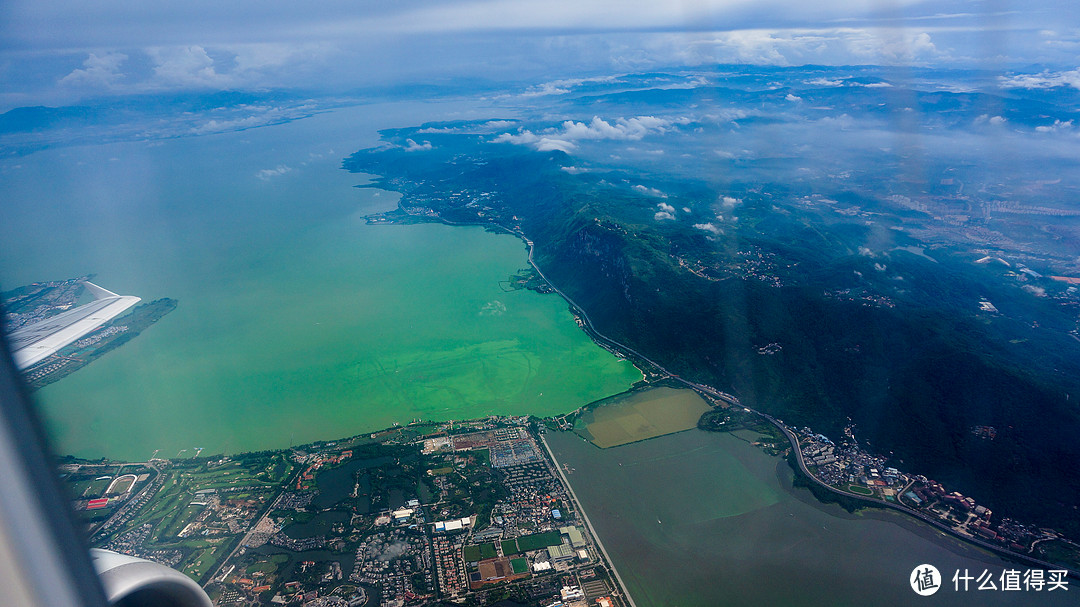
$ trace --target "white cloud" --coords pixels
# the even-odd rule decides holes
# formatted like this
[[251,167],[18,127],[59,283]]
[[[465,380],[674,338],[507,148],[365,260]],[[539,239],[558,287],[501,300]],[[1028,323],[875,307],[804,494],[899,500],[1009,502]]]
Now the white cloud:
[[738,206],[743,202],[741,200],[730,196],[722,195],[718,197],[718,202],[721,208],[726,211],[730,211]]
[[719,227],[711,223],[700,223],[692,225],[696,229],[712,233],[712,234],[717,235],[722,233]]
[[123,76],[119,69],[121,65],[128,59],[128,55],[118,52],[107,52],[100,55],[91,52],[88,57],[83,63],[83,68],[77,69],[60,79],[59,83],[63,85],[76,86],[87,86],[95,88],[109,88],[118,83]]
[[242,118],[224,120],[212,119],[205,122],[198,126],[189,129],[189,134],[200,135],[247,129],[265,125],[272,122],[265,117],[257,115],[250,115]]
[[786,101],[793,102],[801,102],[802,98],[793,94],[789,93],[788,93],[785,98]]
[[419,134],[449,134],[463,132],[459,129],[454,127],[428,127],[415,131]]
[[710,43],[712,52],[722,60],[730,58],[742,62],[771,65],[794,65],[816,62],[847,48],[846,39],[860,30],[832,29],[792,28],[790,29],[743,29],[714,35]]
[[[227,2],[199,0],[142,3],[136,12],[127,0],[98,0],[73,4],[64,0],[7,0],[3,12],[5,42],[0,65],[35,64],[13,70],[44,77],[51,85],[73,70],[74,63],[55,73],[58,57],[83,59],[90,48],[100,57],[111,48],[135,55],[147,47],[201,48],[214,63],[162,66],[158,76],[173,85],[208,86],[227,75],[224,86],[331,86],[339,83],[342,91],[387,79],[416,82],[466,75],[528,83],[534,78],[560,78],[527,90],[526,95],[552,95],[580,91],[588,81],[612,78],[571,78],[582,75],[643,68],[734,63],[782,65],[903,63],[958,58],[993,65],[1075,65],[1078,42],[1065,2],[1017,12],[1002,20],[993,3],[956,0],[943,6],[918,0],[891,0],[885,8],[879,0],[823,0],[815,3],[786,0],[689,0],[678,2],[647,0],[453,0],[409,2],[341,2],[298,3],[281,0]],[[130,79],[136,70],[157,65],[134,60],[124,66]],[[28,83],[10,79],[4,89],[21,93]],[[986,52],[987,36],[995,41],[993,52]],[[295,69],[314,62],[312,69]]]
[[667,198],[667,195],[658,189],[638,184],[633,186],[632,185],[632,189],[638,192],[649,196],[663,198]]
[[938,50],[927,32],[917,32],[902,28],[885,28],[874,30],[847,30],[843,42],[849,52],[860,58],[873,59],[890,64],[915,62],[928,59],[939,55]]
[[404,149],[406,152],[423,151],[427,151],[433,148],[432,144],[428,141],[424,141],[422,144],[418,144],[417,142],[412,139],[406,139],[406,145]]
[[855,121],[851,116],[846,113],[844,113],[838,116],[828,116],[821,118],[818,122],[823,125],[827,126],[831,128],[836,128],[842,130],[847,130],[853,128],[855,125]]
[[316,44],[255,43],[251,44],[228,45],[222,49],[232,53],[235,66],[232,71],[238,74],[245,74],[253,72],[263,72],[280,68],[294,66],[298,63],[310,60],[313,56],[321,54],[328,50],[324,45]]
[[659,211],[654,214],[654,219],[658,221],[672,220],[676,219],[672,213],[665,211]]
[[1046,133],[1068,132],[1073,130],[1074,125],[1072,120],[1067,121],[1055,120],[1052,125],[1044,126],[1039,126],[1035,128],[1035,132]]
[[[817,64],[838,66],[849,65],[929,65],[940,62],[976,62],[984,59],[970,56],[955,58],[956,49],[952,46],[960,35],[958,29],[941,26],[921,27],[917,30],[911,28],[915,23],[909,20],[898,20],[893,24],[883,24],[878,19],[865,20],[873,25],[866,27],[820,27],[828,22],[804,22],[811,27],[756,30],[769,35],[759,37],[759,57],[749,59],[750,63],[780,65],[798,65]],[[889,83],[870,83],[871,87],[889,87]],[[969,41],[962,41],[960,47],[970,46]]]
[[596,116],[587,124],[582,122],[566,121],[562,124],[562,137],[571,140],[589,139],[604,140],[639,140],[651,133],[663,133],[673,125],[673,121],[652,116],[641,116],[627,119],[619,118],[612,124]]
[[[240,130],[284,122],[302,117],[316,107],[308,102],[301,105],[291,107],[247,106],[240,106],[235,109],[246,114],[235,118],[209,119],[196,126],[183,129],[186,134],[199,135]],[[161,132],[150,130],[143,134],[148,137],[166,135],[168,131]]]
[[893,85],[887,82],[881,81],[878,82],[864,83],[854,80],[849,77],[835,78],[828,78],[821,77],[805,81],[807,85],[833,88],[840,87],[886,88],[891,88]]
[[279,165],[272,169],[264,169],[257,172],[256,175],[260,180],[267,181],[271,179],[285,174],[291,171],[291,168],[285,165]]
[[541,152],[554,151],[561,151],[567,153],[569,153],[576,149],[576,145],[572,142],[561,139],[543,137],[539,139],[535,146],[536,150]]
[[595,116],[589,123],[566,120],[560,126],[546,129],[537,134],[527,129],[519,129],[518,133],[501,133],[493,139],[493,143],[511,143],[521,145],[531,145],[538,151],[560,150],[569,153],[576,149],[578,140],[608,140],[637,141],[650,134],[663,134],[676,125],[689,124],[689,118],[666,119],[649,116],[641,116],[631,118],[618,118],[613,123]]
[[493,143],[511,143],[520,145],[536,143],[540,138],[529,130],[519,130],[518,134],[502,133],[493,139]]
[[675,208],[669,204],[661,202],[656,205],[661,211],[671,214],[675,213]]
[[174,90],[268,88],[276,86],[324,60],[334,53],[326,44],[317,43],[249,43],[216,45],[212,47],[197,45],[152,45],[133,50],[97,52],[88,55],[81,68],[74,70],[56,81],[67,90],[84,89],[84,93],[106,92],[116,94],[133,94]]
[[[904,64],[927,61],[943,57],[927,31],[917,31],[902,27],[884,27],[862,28],[843,27],[839,28],[756,28],[701,34],[687,42],[685,34],[681,40],[673,38],[669,43],[672,59],[691,65],[715,63],[748,63],[762,65],[803,65],[813,63],[836,64]],[[821,86],[841,86],[841,81],[822,81]],[[888,86],[885,82],[875,86]]]
[[158,83],[166,86],[189,87],[210,87],[227,85],[228,79],[216,71],[213,60],[202,46],[192,45],[193,46],[151,48],[147,51],[154,64],[153,71],[155,79]]
[[1020,288],[1038,297],[1045,297],[1046,293],[1045,288],[1032,285],[1024,285]]
[[991,116],[987,114],[982,114],[976,118],[974,122],[978,125],[983,124],[988,124],[992,126],[1000,126],[1007,123],[1007,119],[1001,116]]
[[999,85],[1003,88],[1045,89],[1063,86],[1070,86],[1080,90],[1080,68],[1068,71],[1044,71],[1038,74],[1017,74],[999,77]]
[[536,86],[532,87],[520,95],[523,97],[531,97],[551,95],[560,95],[569,93],[573,88],[585,83],[608,82],[613,82],[617,78],[614,76],[604,76],[601,77],[564,79],[546,82]]
[[419,134],[443,134],[466,133],[474,133],[487,132],[509,128],[517,124],[516,121],[508,120],[490,120],[481,124],[475,124],[458,127],[428,127],[415,131]]

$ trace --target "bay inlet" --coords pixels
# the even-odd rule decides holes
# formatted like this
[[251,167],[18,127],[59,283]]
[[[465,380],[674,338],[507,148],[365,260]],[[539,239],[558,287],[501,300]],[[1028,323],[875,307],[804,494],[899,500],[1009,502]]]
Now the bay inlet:
[[[779,606],[912,605],[914,600],[954,605],[1010,605],[1022,599],[1029,605],[1072,605],[1076,599],[1063,593],[967,591],[953,591],[952,573],[966,569],[977,577],[985,570],[998,577],[1005,569],[1026,569],[963,543],[898,513],[877,510],[850,514],[835,505],[821,505],[807,490],[792,488],[792,473],[785,461],[767,454],[731,433],[709,433],[696,429],[602,450],[572,432],[548,432],[544,439],[589,516],[637,607],[710,607],[753,604]],[[907,576],[922,563],[934,564],[943,574],[945,585],[933,599],[921,599],[911,591]]]
[[345,152],[374,142],[387,122],[416,120],[408,111],[432,112],[432,108],[348,108],[285,124],[247,131],[151,141],[52,148],[0,163],[0,186],[6,192],[5,213],[12,221],[0,223],[0,278],[4,287],[92,274],[112,289],[151,300],[167,296],[180,302],[174,312],[127,344],[35,394],[59,454],[138,461],[202,449],[205,454],[276,449],[379,429],[413,420],[466,419],[490,415],[555,415],[628,388],[641,373],[593,343],[578,327],[562,298],[509,288],[509,278],[527,265],[527,251],[519,239],[470,227],[431,224],[392,226],[367,225],[364,216],[395,207],[397,194],[361,187],[368,179],[340,169]]

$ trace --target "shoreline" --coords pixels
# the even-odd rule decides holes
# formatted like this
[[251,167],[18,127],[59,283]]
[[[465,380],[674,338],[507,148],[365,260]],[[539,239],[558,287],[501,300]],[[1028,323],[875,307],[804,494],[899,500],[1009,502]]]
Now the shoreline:
[[853,498],[867,503],[869,507],[896,511],[920,522],[927,524],[953,538],[965,543],[991,552],[1000,557],[1030,565],[1035,565],[1047,569],[1064,569],[1069,577],[1080,580],[1080,572],[1063,565],[1052,563],[995,545],[973,536],[966,536],[938,520],[920,512],[898,503],[892,503],[840,490],[823,482],[809,472],[798,444],[798,438],[785,426],[770,416],[755,411],[781,430],[791,443],[799,468],[796,472],[810,481],[832,493],[849,498]]
[[566,488],[567,492],[581,516],[601,553],[607,565],[620,587],[621,595],[631,607],[637,607],[613,560],[608,553],[599,535],[595,530],[586,512],[564,472],[542,433],[538,433],[539,439],[552,462],[560,479]]
[[[437,216],[430,219],[451,226],[462,226],[473,225],[500,229],[522,240],[527,247],[529,264],[552,290],[565,300],[573,312],[580,314],[584,331],[601,347],[612,352],[622,354],[623,358],[632,362],[644,376],[643,380],[648,382],[648,375],[637,361],[643,361],[651,365],[659,376],[658,380],[673,380],[707,398],[711,397],[730,406],[741,407],[754,414],[767,420],[783,433],[793,450],[800,469],[795,472],[807,477],[810,481],[837,495],[865,501],[871,507],[890,509],[944,532],[947,536],[1013,561],[1050,569],[1060,567],[1066,570],[1069,577],[1080,579],[1080,571],[1061,565],[1056,565],[1030,555],[1022,554],[972,536],[967,536],[928,515],[906,507],[900,503],[892,503],[843,491],[821,481],[807,469],[799,445],[797,436],[778,419],[742,404],[739,397],[675,375],[655,361],[618,341],[598,332],[588,314],[548,279],[532,257],[536,245],[522,233],[493,222],[477,222],[473,224],[447,220]],[[604,400],[579,407],[579,410]]]
[[[963,543],[991,551],[1005,558],[1026,563],[1035,563],[1043,567],[1064,567],[996,546],[972,537],[963,535],[925,515],[899,504],[894,504],[839,490],[824,483],[808,472],[804,464],[797,437],[783,424],[771,416],[746,407],[740,403],[738,398],[706,385],[689,381],[669,372],[654,361],[622,344],[603,335],[596,330],[586,312],[554,285],[540,269],[533,258],[535,244],[521,233],[495,223],[453,222],[436,218],[418,218],[418,222],[431,223],[442,223],[449,226],[478,226],[495,233],[505,233],[517,237],[525,243],[528,253],[528,261],[539,277],[566,301],[572,313],[580,317],[579,326],[599,345],[613,354],[621,354],[645,376],[643,381],[649,386],[633,386],[627,390],[585,404],[575,409],[549,419],[561,417],[577,412],[619,395],[633,392],[660,384],[677,384],[694,390],[713,402],[720,401],[731,406],[743,408],[765,419],[782,431],[796,453],[801,469],[795,471],[832,493],[866,502],[869,507],[892,509],[938,530]],[[614,566],[603,547],[599,537],[588,522],[589,527],[614,573]],[[648,363],[655,371],[651,381],[643,363]],[[560,468],[559,474],[571,492],[570,484]],[[310,445],[326,442],[349,439],[314,440]],[[452,420],[424,420],[425,423],[444,423]],[[541,437],[551,458],[556,461],[545,440]],[[1071,577],[1080,577],[1080,573],[1069,569]],[[357,433],[356,438],[370,432],[365,430]],[[620,578],[619,583],[625,593],[625,585]],[[268,450],[287,450],[291,446]],[[375,433],[391,429],[369,430]],[[399,427],[406,428],[413,424],[407,424]]]

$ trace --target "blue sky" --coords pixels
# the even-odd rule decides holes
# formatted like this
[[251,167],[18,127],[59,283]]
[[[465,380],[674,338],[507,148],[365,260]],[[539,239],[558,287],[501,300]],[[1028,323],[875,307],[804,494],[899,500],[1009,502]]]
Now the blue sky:
[[1062,0],[1020,1],[814,0],[687,0],[671,2],[651,0],[416,0],[403,2],[330,0],[318,2],[187,0],[180,2],[148,2],[141,0],[101,0],[73,3],[67,0],[6,0],[0,10],[0,111],[21,105],[69,103],[88,96],[194,90],[293,88],[330,92],[394,82],[436,82],[464,78],[525,81],[720,63],[786,64],[885,64],[980,67],[1003,71],[1026,70],[1068,79],[1080,63],[1080,10],[1075,2]]

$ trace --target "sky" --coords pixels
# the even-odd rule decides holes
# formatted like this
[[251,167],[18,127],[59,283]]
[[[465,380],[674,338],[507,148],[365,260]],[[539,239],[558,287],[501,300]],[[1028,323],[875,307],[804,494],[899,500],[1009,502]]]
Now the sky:
[[330,92],[399,83],[438,83],[467,80],[528,81],[722,63],[781,65],[823,64],[828,65],[874,64],[989,68],[998,71],[1063,72],[1080,67],[1080,8],[1073,0],[940,0],[929,2],[917,0],[542,0],[326,0],[315,3],[279,0],[249,1],[196,0],[148,2],[141,0],[6,0],[0,4],[0,111],[24,105],[61,105],[92,97],[180,91],[255,89],[297,89]]

